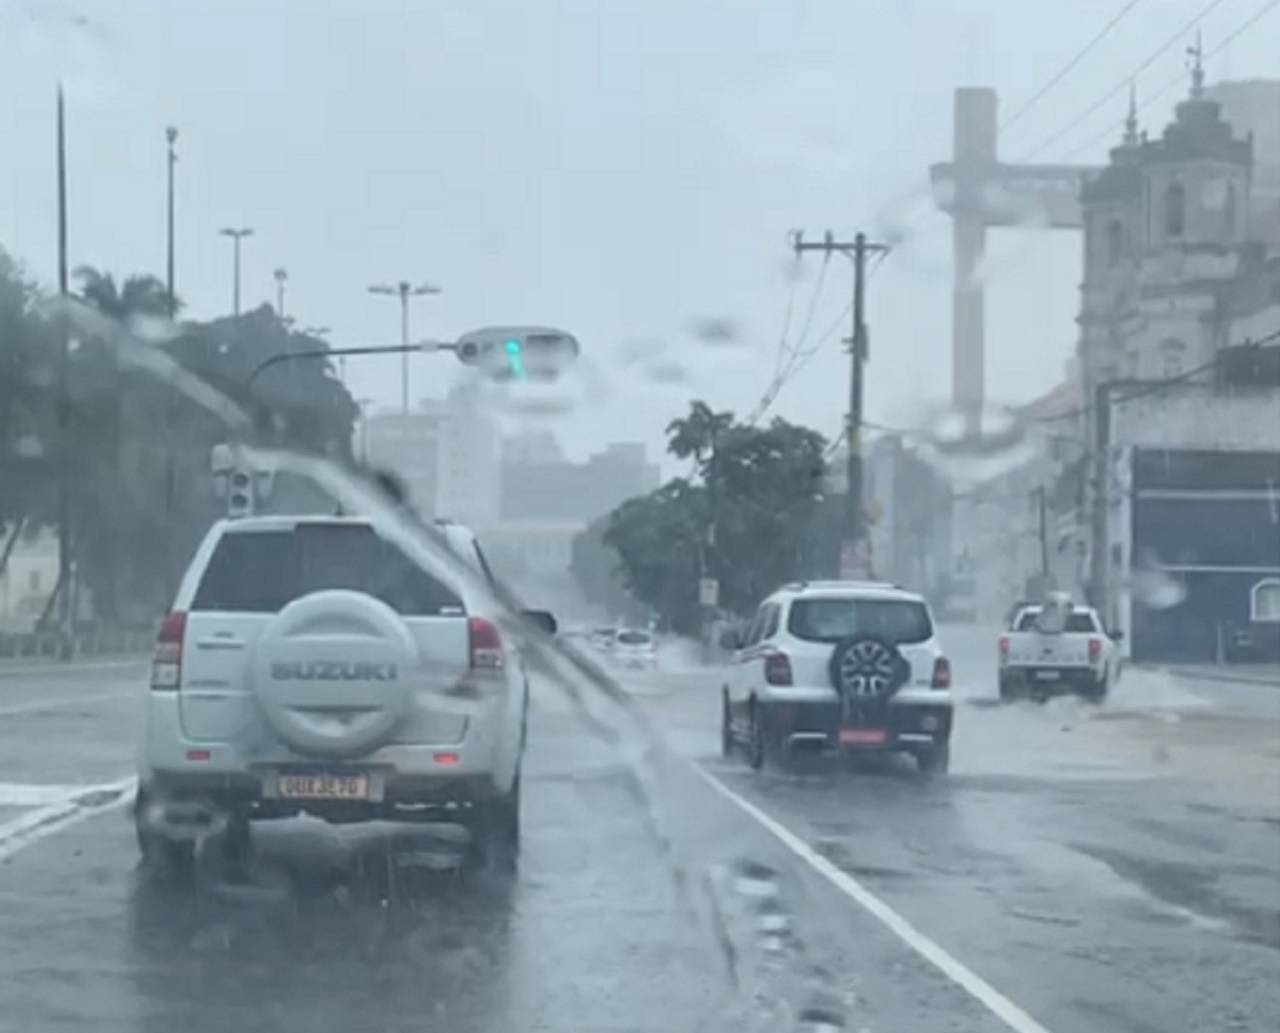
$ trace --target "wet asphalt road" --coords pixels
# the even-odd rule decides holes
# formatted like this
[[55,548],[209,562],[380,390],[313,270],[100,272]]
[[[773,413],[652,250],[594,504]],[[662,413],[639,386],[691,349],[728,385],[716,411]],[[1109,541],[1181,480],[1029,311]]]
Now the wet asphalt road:
[[525,848],[517,879],[461,879],[447,868],[457,844],[388,828],[338,831],[301,821],[261,829],[252,885],[229,884],[210,862],[193,889],[167,886],[138,870],[131,826],[109,788],[129,776],[142,664],[0,675],[0,1030],[364,1031],[794,1029],[869,1031],[1268,1031],[1280,1029],[1280,721],[1269,716],[1270,698],[1134,671],[1100,710],[1070,701],[993,707],[990,637],[958,628],[947,638],[963,695],[949,779],[923,782],[904,762],[855,771],[820,764],[758,774],[717,754],[717,676],[687,667],[623,679],[668,746],[647,756],[626,721],[591,703],[622,735],[611,743],[587,730],[558,690],[540,683],[525,774]]

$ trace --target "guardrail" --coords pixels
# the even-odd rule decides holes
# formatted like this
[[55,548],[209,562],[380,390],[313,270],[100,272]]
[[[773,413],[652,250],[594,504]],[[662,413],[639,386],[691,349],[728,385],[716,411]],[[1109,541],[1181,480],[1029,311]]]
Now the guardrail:
[[147,653],[154,644],[156,630],[133,628],[104,628],[73,632],[69,634],[58,631],[34,632],[17,634],[0,632],[0,661],[68,661],[86,657],[120,656]]

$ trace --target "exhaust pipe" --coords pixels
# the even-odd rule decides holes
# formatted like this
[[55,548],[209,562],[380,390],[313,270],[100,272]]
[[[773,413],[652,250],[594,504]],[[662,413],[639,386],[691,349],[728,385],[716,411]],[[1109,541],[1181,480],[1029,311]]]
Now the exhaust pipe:
[[177,841],[197,841],[224,831],[229,823],[230,816],[228,811],[215,805],[212,800],[201,798],[148,801],[143,807],[141,816],[144,823],[152,831],[166,839]]

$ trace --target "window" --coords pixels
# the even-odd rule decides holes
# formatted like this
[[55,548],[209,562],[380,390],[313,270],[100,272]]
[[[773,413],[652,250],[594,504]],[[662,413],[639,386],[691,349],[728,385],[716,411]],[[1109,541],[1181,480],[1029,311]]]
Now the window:
[[775,636],[779,628],[781,607],[775,604],[770,604],[765,618],[765,622],[761,637],[763,639],[768,639]]
[[1106,248],[1107,264],[1114,267],[1119,264],[1124,256],[1124,227],[1120,219],[1114,218],[1107,223],[1106,236]]
[[[1094,633],[1101,631],[1092,613],[1085,611],[1073,611],[1068,617],[1063,630],[1068,633]],[[1036,631],[1036,622],[1041,612],[1040,608],[1026,610],[1019,618],[1014,631],[1021,632]]]
[[376,534],[371,527],[357,524],[303,523],[292,530],[229,533],[219,540],[192,604],[192,609],[263,613],[277,612],[295,599],[314,591],[346,588],[371,594],[405,616],[424,616],[463,612],[459,597]]
[[1181,237],[1185,230],[1185,212],[1186,190],[1180,182],[1173,182],[1166,189],[1164,196],[1164,218],[1166,235],[1171,238]]
[[1223,208],[1223,222],[1222,233],[1225,240],[1230,241],[1234,239],[1237,216],[1237,195],[1234,183],[1228,183],[1226,191],[1226,196]]
[[1170,379],[1180,376],[1184,370],[1184,356],[1186,348],[1182,341],[1174,339],[1169,339],[1162,342],[1160,346],[1160,376],[1164,379]]
[[894,643],[919,643],[931,638],[933,631],[927,608],[921,603],[909,600],[836,598],[809,598],[796,600],[791,606],[788,622],[789,633],[800,639],[819,642],[836,642],[856,634],[865,634],[884,638]]
[[1251,591],[1250,610],[1251,622],[1280,623],[1280,578],[1266,578],[1254,585]]

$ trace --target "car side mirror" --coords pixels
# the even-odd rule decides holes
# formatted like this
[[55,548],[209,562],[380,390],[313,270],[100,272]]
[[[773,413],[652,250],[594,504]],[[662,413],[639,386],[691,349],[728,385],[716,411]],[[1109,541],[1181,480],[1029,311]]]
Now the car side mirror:
[[722,632],[719,640],[721,648],[730,651],[737,651],[741,646],[741,636],[738,631],[730,629]]
[[1124,632],[1119,630],[1116,630],[1109,633],[1109,637],[1115,642],[1118,643],[1123,641],[1125,637]]
[[540,610],[524,610],[521,615],[527,623],[549,636],[554,636],[558,629],[558,624],[553,614],[548,611]]

